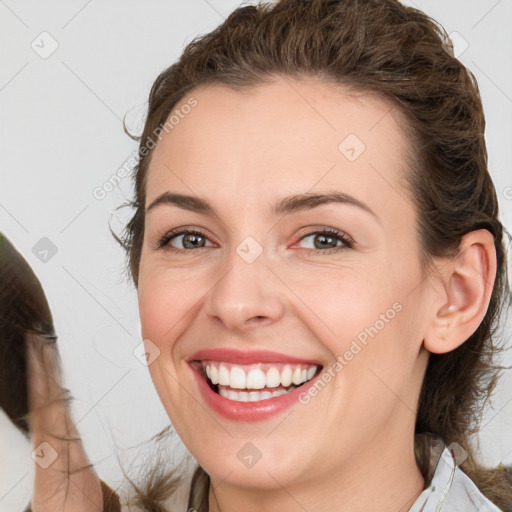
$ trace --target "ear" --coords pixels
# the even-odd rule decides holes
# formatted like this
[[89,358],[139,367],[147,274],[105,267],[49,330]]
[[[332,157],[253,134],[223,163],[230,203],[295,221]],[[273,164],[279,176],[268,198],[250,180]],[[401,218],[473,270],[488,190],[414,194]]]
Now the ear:
[[439,271],[442,292],[434,303],[431,320],[424,337],[424,347],[431,352],[439,354],[449,352],[455,349],[467,340],[476,330],[486,314],[492,292],[497,269],[496,253],[493,236],[488,230],[480,229],[466,234],[461,241],[461,252],[455,259],[448,259],[448,263]]

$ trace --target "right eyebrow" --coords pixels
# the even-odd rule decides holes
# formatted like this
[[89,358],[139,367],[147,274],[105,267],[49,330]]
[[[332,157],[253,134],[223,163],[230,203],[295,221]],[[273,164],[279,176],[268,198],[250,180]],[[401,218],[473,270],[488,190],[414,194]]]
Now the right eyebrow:
[[187,195],[169,192],[165,192],[157,197],[146,209],[146,212],[148,212],[156,207],[160,205],[170,205],[194,212],[207,214],[216,215],[214,210],[207,201],[194,196]]

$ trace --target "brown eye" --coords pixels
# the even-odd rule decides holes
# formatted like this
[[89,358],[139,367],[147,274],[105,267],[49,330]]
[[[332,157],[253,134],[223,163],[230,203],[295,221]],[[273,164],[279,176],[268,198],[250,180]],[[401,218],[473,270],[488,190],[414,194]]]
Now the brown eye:
[[185,249],[195,249],[204,246],[205,241],[202,235],[191,233],[187,233],[187,234],[176,236],[171,239],[171,244],[173,240],[180,238],[178,237],[183,237],[181,242]]
[[316,252],[326,252],[328,253],[353,247],[354,243],[348,236],[341,232],[333,229],[326,229],[307,234],[300,239],[299,242],[311,238],[312,240],[312,246],[305,248],[306,250]]
[[167,233],[158,243],[158,247],[167,249],[178,252],[183,251],[198,249],[205,247],[208,239],[202,232],[196,230],[186,229]]

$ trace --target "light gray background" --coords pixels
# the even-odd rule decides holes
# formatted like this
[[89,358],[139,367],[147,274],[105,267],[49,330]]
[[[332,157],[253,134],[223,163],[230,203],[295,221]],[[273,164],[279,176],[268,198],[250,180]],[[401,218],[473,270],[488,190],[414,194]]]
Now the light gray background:
[[[1,134],[0,228],[24,255],[42,281],[54,314],[67,385],[75,397],[73,413],[88,453],[101,477],[115,486],[122,476],[114,452],[129,462],[144,452],[144,442],[169,422],[155,392],[147,370],[131,352],[140,344],[136,293],[124,278],[124,255],[109,233],[108,220],[113,210],[131,196],[131,183],[128,177],[102,200],[94,199],[93,190],[110,178],[138,146],[123,133],[121,120],[127,112],[130,129],[140,131],[150,86],[160,71],[172,63],[191,39],[214,28],[241,2],[232,0],[132,1],[39,1],[0,0],[1,66],[0,70]],[[454,38],[460,60],[477,75],[487,119],[486,135],[491,173],[499,196],[504,224],[512,229],[512,33],[509,29],[512,18],[512,0],[415,1],[406,3],[417,6],[442,23],[449,33],[457,32]],[[0,414],[0,510],[17,512],[26,504],[32,485],[33,471],[30,447]],[[482,461],[488,464],[512,463],[512,375],[510,370],[499,385],[493,409],[486,410],[480,441]],[[58,248],[56,254],[44,263],[31,250],[45,236]],[[59,44],[55,52],[44,59],[31,47],[32,43],[41,52],[51,50],[52,38]],[[503,327],[508,337],[511,331],[510,325]],[[114,216],[113,227],[120,226]]]

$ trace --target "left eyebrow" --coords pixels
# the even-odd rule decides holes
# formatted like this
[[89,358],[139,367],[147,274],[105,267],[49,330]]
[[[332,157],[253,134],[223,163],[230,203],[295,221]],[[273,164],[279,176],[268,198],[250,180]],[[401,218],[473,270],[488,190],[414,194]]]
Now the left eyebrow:
[[[371,214],[380,224],[380,220],[376,213],[367,205],[354,197],[348,194],[336,191],[321,194],[307,193],[289,196],[282,198],[275,204],[271,208],[272,214],[276,216],[283,215],[288,215],[294,212],[312,209],[325,204],[332,204],[332,203],[353,205]],[[217,214],[214,209],[207,201],[196,196],[168,192],[159,195],[146,209],[146,213],[151,210],[160,205],[172,205],[190,211],[217,216]]]

